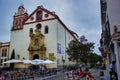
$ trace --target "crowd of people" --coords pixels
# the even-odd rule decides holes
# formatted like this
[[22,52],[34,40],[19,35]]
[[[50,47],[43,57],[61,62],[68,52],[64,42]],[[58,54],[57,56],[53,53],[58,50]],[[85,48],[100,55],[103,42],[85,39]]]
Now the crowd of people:
[[[91,73],[88,67],[83,67],[85,68],[79,67],[78,69],[78,66],[74,65],[75,66],[71,65],[73,66],[64,66],[64,72],[69,72],[67,73],[66,74],[67,79],[65,80],[70,80],[67,78],[72,78],[74,80],[83,80],[81,79],[86,80],[96,80],[95,78]],[[7,71],[5,72],[0,70],[0,80],[5,80],[7,77],[8,79],[11,78],[21,77],[23,76],[30,77],[34,77],[35,71],[36,70],[30,69],[26,70],[28,69],[24,70],[19,70]],[[58,72],[56,71],[58,70],[54,69],[49,70],[51,69],[48,70],[46,67],[42,66],[39,66],[37,72],[38,76],[39,75],[45,76],[46,74],[50,76],[51,76],[52,73],[55,74]],[[109,67],[110,69],[109,73],[110,75],[110,80],[118,80],[117,75],[116,69],[115,67],[115,63],[117,62],[113,61],[112,61]],[[105,79],[105,75],[103,71],[101,69],[99,76],[100,76],[100,80],[106,80],[108,79]]]
[[43,66],[39,66],[41,67],[37,69],[37,68],[34,69],[30,68],[20,69],[6,70],[0,70],[0,80],[23,80],[21,79],[25,80],[29,79],[33,79],[36,77],[34,76],[41,77],[50,76],[57,73],[57,69],[55,68],[47,69]]
[[84,79],[89,80],[97,80],[95,78],[91,73],[87,67],[86,66],[85,70],[82,70],[82,68],[74,70],[74,69],[69,72],[66,73],[67,77],[67,79],[65,80],[70,80],[68,79],[75,80],[84,80],[82,79],[86,80]]

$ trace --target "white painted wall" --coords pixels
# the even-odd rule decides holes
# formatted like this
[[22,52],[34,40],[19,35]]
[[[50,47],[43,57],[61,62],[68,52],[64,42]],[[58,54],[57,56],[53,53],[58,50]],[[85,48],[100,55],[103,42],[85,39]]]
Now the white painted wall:
[[[110,24],[111,36],[114,32],[114,26],[118,26],[117,27],[119,30],[120,32],[120,9],[119,11],[120,5],[120,0],[107,0],[107,8],[108,16]],[[114,41],[113,40],[114,44],[115,50],[114,48],[115,51],[114,52],[116,56],[116,65],[118,76],[118,80],[120,80],[120,71],[119,73],[120,67],[119,68],[120,64],[120,46],[118,45],[118,41]],[[111,57],[113,57],[112,55]]]
[[[46,57],[49,57],[49,53],[54,53],[54,55],[56,58],[56,63],[58,58],[59,59],[61,64],[62,62],[62,57],[63,55],[64,59],[66,59],[67,62],[69,60],[67,59],[68,57],[66,52],[65,52],[69,42],[73,39],[74,39],[72,35],[65,29],[61,23],[60,24],[56,18],[56,20],[52,20],[41,22],[36,23],[28,24],[24,25],[23,30],[12,31],[11,34],[11,40],[10,51],[11,53],[13,49],[15,49],[15,53],[16,55],[18,54],[20,55],[20,59],[23,59],[24,56],[25,59],[29,59],[29,54],[28,49],[30,41],[29,33],[29,29],[32,28],[33,28],[34,31],[36,26],[39,23],[43,26],[41,28],[41,32],[45,37],[45,45],[47,49],[46,54],[47,54]],[[63,51],[63,53],[62,54],[58,54],[57,51],[57,43],[60,43],[61,44],[61,48]],[[48,34],[45,34],[44,31],[44,27],[47,25],[49,29]],[[16,57],[17,59],[17,56]]]
[[64,28],[62,24],[58,22],[57,25],[57,43],[61,44],[61,49],[62,53],[60,53],[62,54],[58,53],[57,60],[58,58],[60,62],[62,65],[62,55],[64,60],[65,59],[66,62],[68,62],[68,56],[66,52],[66,48],[68,47],[68,43],[75,38],[73,38],[73,37],[68,30],[65,29],[65,26]]
[[[35,29],[35,28],[38,23],[32,23],[34,24],[30,24],[24,25],[24,29],[23,30],[15,31],[11,32],[11,47],[10,51],[11,53],[12,49],[15,49],[16,54],[21,54],[21,60],[23,56],[24,57],[26,58],[24,59],[28,59],[28,53],[29,53],[27,49],[28,49],[30,41],[29,33],[29,29],[32,28],[33,28],[34,31]],[[55,25],[55,21],[53,20],[51,21],[49,21],[41,22],[42,28],[41,27],[41,32],[44,36],[45,35],[45,45],[47,48],[47,53],[51,53],[52,52],[56,53],[57,52],[56,49],[56,42],[57,44],[56,39],[56,32],[55,28],[57,28],[53,25]],[[45,34],[44,33],[44,28],[47,24],[49,29],[49,30],[48,34]]]
[[119,7],[120,9],[120,0],[107,0],[107,10],[110,23],[111,33],[112,35],[114,32],[114,28],[115,24],[117,26],[119,26],[118,28],[120,28],[120,12]]

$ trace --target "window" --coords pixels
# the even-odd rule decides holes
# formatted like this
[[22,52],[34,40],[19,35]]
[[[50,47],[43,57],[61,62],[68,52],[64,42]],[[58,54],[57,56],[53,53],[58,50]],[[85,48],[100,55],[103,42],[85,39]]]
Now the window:
[[7,49],[5,49],[4,57],[5,56],[7,56]]
[[2,56],[4,56],[5,51],[6,50],[2,49]]
[[45,33],[48,33],[48,26],[45,26]]
[[41,24],[40,23],[36,25],[37,30],[38,29],[41,29]]
[[36,20],[41,20],[42,18],[42,11],[38,11],[36,16]]
[[33,28],[30,28],[30,33],[33,33]]
[[35,39],[34,44],[36,47],[38,44],[38,39]]

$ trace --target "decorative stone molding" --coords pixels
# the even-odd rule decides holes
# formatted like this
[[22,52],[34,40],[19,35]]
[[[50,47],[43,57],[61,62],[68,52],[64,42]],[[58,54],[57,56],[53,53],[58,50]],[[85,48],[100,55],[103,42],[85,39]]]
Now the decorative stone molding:
[[117,33],[114,33],[111,37],[112,40],[120,40],[120,33],[119,32],[115,32]]
[[29,54],[29,59],[34,59],[36,55],[40,58],[38,59],[45,59],[46,57],[46,48],[44,44],[44,35],[43,35],[38,27],[35,27],[37,28],[33,31],[35,32],[31,31],[33,29],[31,29],[29,33],[30,39],[30,43],[28,48]]

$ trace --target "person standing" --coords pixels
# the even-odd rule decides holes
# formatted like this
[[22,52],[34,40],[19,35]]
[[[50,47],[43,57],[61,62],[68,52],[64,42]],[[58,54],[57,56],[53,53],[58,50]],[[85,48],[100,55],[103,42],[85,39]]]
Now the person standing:
[[4,75],[3,77],[2,73],[0,69],[0,80],[5,80]]
[[110,73],[109,71],[110,76],[110,80],[118,80],[116,71],[116,67],[115,69],[116,65],[115,67],[116,61],[112,61],[112,62],[109,67],[110,69]]

